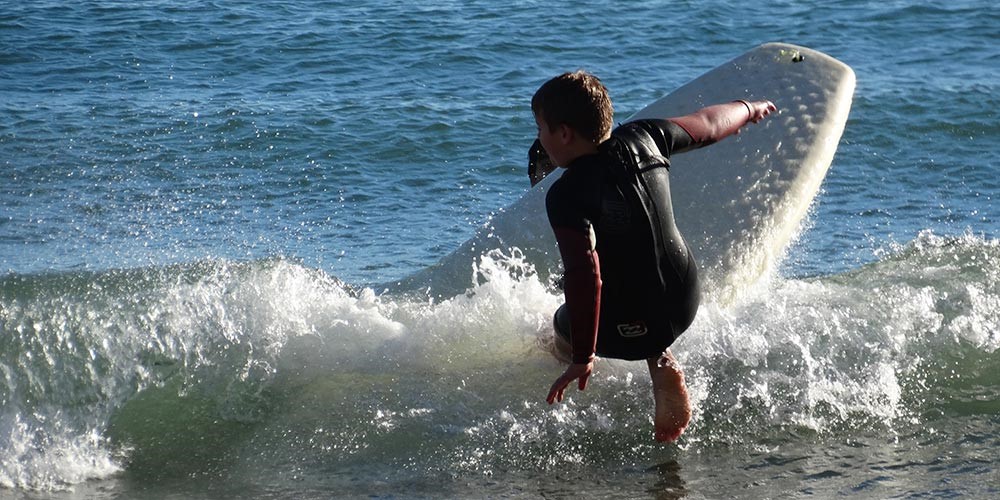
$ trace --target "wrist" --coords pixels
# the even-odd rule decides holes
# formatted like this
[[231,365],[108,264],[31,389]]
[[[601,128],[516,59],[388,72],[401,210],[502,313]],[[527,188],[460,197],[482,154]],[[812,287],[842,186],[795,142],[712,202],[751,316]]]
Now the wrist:
[[746,108],[748,112],[748,122],[753,116],[753,108],[750,102],[746,100],[740,99],[736,100],[732,102],[738,102],[743,104]]

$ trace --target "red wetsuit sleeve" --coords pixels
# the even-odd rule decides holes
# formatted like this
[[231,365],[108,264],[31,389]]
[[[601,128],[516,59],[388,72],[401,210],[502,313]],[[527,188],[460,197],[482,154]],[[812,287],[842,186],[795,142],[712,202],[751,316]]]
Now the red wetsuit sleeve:
[[601,280],[599,258],[594,246],[592,232],[562,227],[553,227],[565,270],[565,297],[570,316],[573,359],[573,363],[587,363],[593,360],[596,347],[600,309]]
[[694,149],[712,144],[739,131],[739,129],[748,123],[751,117],[749,104],[743,101],[737,101],[730,103],[709,106],[691,114],[680,117],[671,118],[667,120],[683,128],[694,141],[688,149]]

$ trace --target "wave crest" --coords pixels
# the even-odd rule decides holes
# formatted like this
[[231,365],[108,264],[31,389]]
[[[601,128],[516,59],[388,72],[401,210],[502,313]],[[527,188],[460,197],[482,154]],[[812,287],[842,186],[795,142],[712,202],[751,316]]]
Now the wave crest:
[[[550,407],[540,402],[560,367],[551,355],[551,315],[562,299],[523,252],[494,250],[479,258],[468,272],[467,291],[446,299],[411,292],[395,295],[355,289],[322,272],[280,259],[243,263],[220,261],[153,269],[55,275],[9,276],[0,280],[0,366],[4,380],[0,486],[51,490],[120,471],[157,477],[182,477],[194,471],[249,474],[293,462],[304,470],[364,470],[372,465],[415,473],[551,469],[578,462],[630,463],[660,454],[650,440],[649,381],[642,364],[601,360],[587,393],[571,392],[568,404]],[[697,415],[683,447],[750,446],[877,426],[891,432],[931,423],[943,415],[996,412],[992,396],[999,383],[1000,271],[988,264],[1000,258],[999,243],[970,235],[947,239],[926,232],[909,244],[887,251],[878,261],[839,275],[802,279],[775,278],[751,291],[739,304],[706,304],[691,329],[677,341],[673,350],[686,370]]]

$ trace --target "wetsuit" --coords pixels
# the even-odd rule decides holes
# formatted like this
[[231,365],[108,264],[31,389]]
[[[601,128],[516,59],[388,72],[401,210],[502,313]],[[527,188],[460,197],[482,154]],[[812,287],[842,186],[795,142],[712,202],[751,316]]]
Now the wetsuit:
[[709,144],[719,138],[694,138],[674,120],[642,120],[624,124],[613,131],[611,138],[600,145],[597,153],[574,159],[547,193],[546,207],[564,263],[566,303],[556,313],[556,331],[573,345],[573,362],[586,364],[594,353],[604,357],[634,360],[659,356],[693,321],[699,302],[697,267],[691,251],[675,224],[671,202],[669,180],[669,158],[672,154]]

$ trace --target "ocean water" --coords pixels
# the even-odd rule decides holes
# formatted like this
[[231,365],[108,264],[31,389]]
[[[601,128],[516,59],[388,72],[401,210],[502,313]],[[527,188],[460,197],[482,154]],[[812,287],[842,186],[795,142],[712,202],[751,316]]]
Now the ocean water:
[[[4,2],[0,16],[0,498],[328,498],[332,497],[903,498],[1000,496],[1000,205],[1000,88],[1000,14],[991,1],[651,1],[616,5],[586,2],[354,2],[290,0],[253,2],[142,1]],[[540,83],[560,72],[584,67],[600,75],[611,90],[619,119],[719,64],[769,40],[795,43],[825,52],[854,67],[858,80],[851,116],[821,193],[779,268],[736,303],[707,303],[674,349],[688,376],[695,412],[692,426],[675,446],[652,442],[650,385],[643,364],[601,360],[588,390],[551,407],[543,399],[560,366],[548,352],[551,313],[562,301],[548,283],[549,266],[519,249],[485,249],[462,294],[428,297],[392,284],[431,266],[527,191],[526,152],[535,130],[527,101]]]

